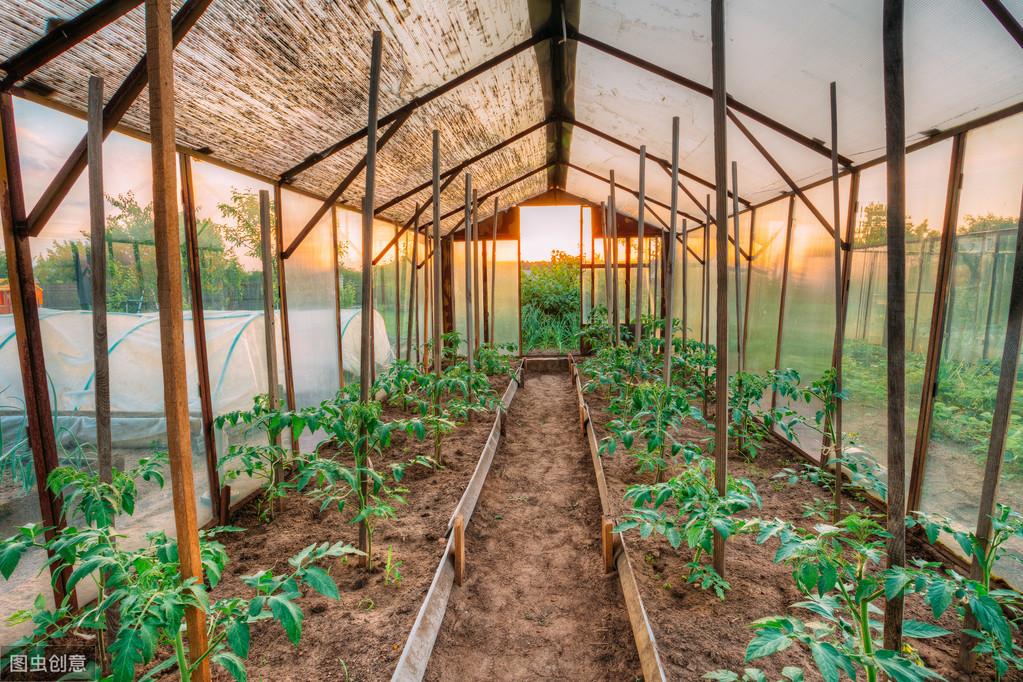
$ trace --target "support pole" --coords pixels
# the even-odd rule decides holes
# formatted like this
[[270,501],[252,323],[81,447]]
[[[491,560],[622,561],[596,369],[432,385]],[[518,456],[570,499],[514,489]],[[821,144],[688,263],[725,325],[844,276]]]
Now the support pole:
[[615,193],[615,177],[614,170],[610,170],[610,194],[609,205],[611,232],[612,277],[612,296],[614,340],[615,345],[621,344],[621,338],[618,289],[619,285],[619,273],[617,223],[617,213]]
[[[727,150],[725,60],[725,33],[724,0],[712,0],[712,58],[716,203],[716,259],[717,277],[716,322],[717,326],[716,341],[717,348],[715,430],[715,478],[718,495],[724,497],[727,491],[728,441],[727,437],[728,417],[728,295],[727,262],[728,229],[727,210]],[[718,533],[714,534],[713,568],[721,577],[725,577],[725,539]]]
[[88,108],[87,156],[90,222],[90,267],[92,275],[92,309],[95,413],[97,458],[100,480],[108,483],[112,481],[112,438],[111,433],[109,357],[108,352],[106,283],[107,267],[105,244],[105,212],[102,155],[103,134],[102,129],[103,79],[93,75],[89,80]]
[[738,194],[737,163],[733,160],[731,166],[733,220],[734,270],[735,292],[736,326],[736,344],[737,355],[736,370],[742,373],[744,364],[743,329],[743,316],[741,278],[741,259],[740,224]]
[[[181,254],[176,195],[174,83],[171,25],[171,0],[146,0],[145,11],[150,132],[151,138],[154,229],[164,398],[172,495],[181,579],[203,582],[203,575],[199,544],[188,410],[188,386],[184,346]],[[192,680],[208,682],[210,678],[205,612],[191,605],[185,609],[185,615],[190,663],[194,666]]]
[[[1021,195],[1021,209],[1018,222],[1008,318],[986,463],[975,534],[986,553],[992,533],[992,517],[997,496],[1016,379],[1023,332],[1023,195]],[[971,610],[967,609],[959,655],[960,670],[967,673],[973,672],[976,662],[976,654],[972,651],[977,641],[965,632],[978,629],[977,620]],[[971,565],[970,575],[972,580],[982,580],[982,567],[974,555]]]
[[[410,272],[408,313],[406,343],[406,362],[419,364],[419,356],[418,339],[413,344],[413,332],[418,338],[419,321],[418,290],[418,245],[420,234],[418,217],[419,207],[417,202],[416,215],[412,237],[412,247]],[[413,345],[415,349],[415,360],[413,360]]]
[[499,215],[499,199],[496,195],[494,198],[494,206],[492,218],[492,262],[490,274],[491,278],[490,291],[490,326],[489,339],[491,344],[496,346],[496,338],[495,334],[496,326],[496,285],[497,245],[497,223]]
[[432,329],[432,368],[435,375],[438,379],[441,374],[442,303],[442,289],[441,285],[442,277],[442,252],[440,206],[440,132],[435,129],[432,133],[433,197],[432,207],[433,219],[433,228],[432,283],[433,318]]
[[[903,58],[903,0],[883,0],[883,43],[886,141],[887,197],[887,313],[886,317],[887,345],[888,450],[887,457],[888,484],[887,517],[887,566],[891,568],[905,565],[905,309],[905,126]],[[884,628],[884,647],[892,651],[901,651],[904,598],[900,595],[886,602]]]
[[[837,106],[837,86],[835,82],[830,82],[831,161],[834,237],[835,314],[834,361],[836,394],[841,396],[843,362],[842,351],[844,340],[844,290],[842,256],[842,241],[840,235],[840,195],[837,145],[838,131]],[[843,453],[842,401],[837,397],[831,426],[835,436],[832,444],[835,475],[833,487],[833,522],[837,523],[841,517]]]
[[279,403],[279,390],[275,323],[274,292],[274,271],[273,242],[271,230],[271,218],[272,210],[269,192],[265,190],[259,190],[259,209],[264,322],[265,352],[266,356],[268,405],[271,410],[276,410]]
[[191,158],[186,154],[180,154],[180,174],[182,185],[181,191],[189,289],[192,307],[192,326],[202,422],[202,430],[212,515],[215,520],[226,521],[221,508],[221,489],[214,435],[213,411],[205,327],[204,309],[198,241],[196,209],[192,181]]
[[644,238],[645,216],[645,182],[646,148],[644,144],[640,147],[639,164],[639,182],[637,234],[636,280],[635,301],[634,342],[637,348],[641,339],[644,302],[643,270],[644,264]]
[[470,372],[473,368],[474,342],[473,288],[474,284],[472,268],[472,246],[471,242],[473,215],[473,195],[471,174],[465,173],[464,178],[465,197],[464,216],[464,267],[465,301],[466,357]]
[[[605,304],[605,308],[609,323],[611,319],[612,298],[611,279],[611,258],[610,249],[611,241],[609,233],[611,228],[612,215],[610,209],[610,196],[607,201],[601,203],[602,214],[604,223],[602,232],[604,264]],[[612,328],[609,340],[610,343],[614,344],[614,333]]]
[[673,345],[673,289],[675,242],[677,234],[678,180],[679,166],[680,120],[677,116],[672,118],[672,173],[671,206],[669,236],[665,261],[664,280],[665,299],[663,340],[664,344],[663,354],[664,358],[663,373],[663,380],[665,385],[670,386],[672,381],[671,372]]
[[[396,243],[395,250],[395,267],[394,272],[395,294],[394,298],[396,339],[395,340],[395,355],[397,359],[401,359],[401,332],[402,328],[401,303],[401,264],[400,243]],[[395,223],[394,228],[395,238],[398,234],[398,227]]]
[[[683,217],[681,234],[682,248],[682,266],[681,270],[682,282],[682,335],[683,349],[685,349],[688,338],[688,316],[687,312],[688,304],[688,257],[689,253],[688,240],[688,232],[687,221]],[[672,248],[674,252],[675,247],[673,243]]]
[[[482,277],[481,300],[482,298],[482,339],[484,343],[492,344],[491,327],[490,320],[491,316],[490,301],[491,290],[490,287],[490,270],[488,240],[477,235],[480,248],[481,265],[480,269]],[[496,223],[496,215],[491,218]]]
[[479,237],[479,193],[474,189],[472,195],[472,224],[470,248],[473,282],[473,344],[474,355],[478,351],[480,342],[480,331],[481,311],[480,307],[481,291],[480,273],[478,247]]
[[[13,317],[25,406],[27,428],[42,522],[46,529],[45,538],[50,541],[65,525],[62,512],[62,497],[51,492],[46,483],[49,473],[59,465],[52,407],[46,389],[47,381],[35,280],[29,238],[25,231],[25,207],[12,98],[3,92],[0,96],[0,125],[3,139],[0,169],[0,216],[7,259]],[[67,594],[65,587],[70,571],[57,572],[50,563],[55,603],[61,604]],[[73,593],[70,601],[75,604]]]
[[[360,401],[365,404],[369,402],[372,368],[372,330],[373,324],[372,239],[374,216],[373,210],[374,204],[377,139],[378,100],[382,44],[381,31],[377,30],[372,35],[370,74],[368,101],[368,126],[365,179],[365,194],[362,207],[362,273],[361,337],[360,354]],[[373,563],[371,538],[368,523],[364,519],[359,526],[359,548],[365,553],[364,564],[367,570],[372,569]],[[365,498],[369,487],[367,475],[364,470],[359,473],[360,494]],[[363,459],[368,460],[368,452],[363,452]]]

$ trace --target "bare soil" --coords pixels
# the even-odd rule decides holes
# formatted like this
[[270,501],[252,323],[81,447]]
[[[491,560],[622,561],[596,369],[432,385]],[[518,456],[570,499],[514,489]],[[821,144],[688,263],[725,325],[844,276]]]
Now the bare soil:
[[[272,621],[253,626],[251,650],[247,666],[250,680],[389,680],[442,554],[448,521],[475,467],[494,423],[493,412],[478,414],[443,439],[444,469],[410,468],[401,485],[409,490],[403,496],[408,504],[396,506],[398,518],[378,522],[373,539],[377,570],[369,574],[356,560],[338,560],[327,567],[341,590],[340,601],[328,599],[309,589],[298,603],[305,614],[300,645],[293,646],[278,623]],[[277,573],[288,571],[287,559],[311,543],[343,541],[358,545],[358,526],[350,524],[352,510],[340,515],[334,508],[320,515],[318,502],[293,493],[284,500],[284,507],[269,524],[260,522],[253,502],[237,512],[231,522],[246,529],[243,533],[221,535],[230,557],[222,581],[212,593],[213,599],[252,595],[240,578],[268,568]],[[419,441],[395,433],[393,445],[375,465],[380,469],[388,462],[405,460],[417,455],[433,456],[433,440]],[[398,585],[386,583],[382,567],[389,549],[402,577]],[[507,376],[491,381],[500,394],[507,387]],[[214,679],[225,682],[231,679],[223,670],[216,670]],[[384,416],[398,417],[400,412],[388,407]]]
[[466,583],[454,589],[426,676],[427,680],[641,680],[641,672],[617,576],[603,574],[599,539],[600,505],[589,454],[579,430],[575,398],[568,374],[530,374],[511,407],[505,433],[466,535]]
[[[639,586],[664,664],[673,680],[698,680],[706,672],[723,668],[741,672],[746,647],[753,635],[748,624],[765,616],[795,613],[789,606],[802,599],[787,568],[772,561],[776,542],[758,546],[752,537],[742,536],[729,541],[725,576],[731,587],[725,600],[686,583],[687,564],[692,558],[688,549],[673,550],[665,539],[654,535],[644,541],[637,533],[629,533],[629,548]],[[814,522],[802,520],[803,505],[829,494],[805,481],[792,485],[772,478],[780,469],[793,466],[801,460],[786,445],[769,439],[754,463],[734,454],[729,460],[730,474],[753,481],[763,499],[763,508],[749,515],[784,519],[810,526]],[[959,625],[948,612],[938,624],[957,634],[938,639],[912,640],[912,645],[927,666],[955,682],[996,679],[989,662],[982,662],[974,676],[963,675],[956,670]],[[614,513],[621,514],[627,506],[622,497],[628,485],[653,481],[636,473],[630,456],[620,455],[602,459]],[[801,666],[809,679],[819,679],[805,649],[794,646],[782,653],[753,663],[767,672],[769,679],[778,679],[785,665]],[[604,425],[611,419],[604,396],[591,393],[585,395],[599,440],[609,434]],[[911,535],[907,541],[907,558],[921,557],[934,562],[942,560],[933,548]],[[906,602],[906,617],[931,622],[930,611],[918,596],[911,596]],[[703,427],[691,426],[684,435],[693,442],[708,441],[714,435]],[[846,503],[862,508],[866,505],[847,496]],[[1023,676],[1011,673],[1006,679],[1019,681]]]

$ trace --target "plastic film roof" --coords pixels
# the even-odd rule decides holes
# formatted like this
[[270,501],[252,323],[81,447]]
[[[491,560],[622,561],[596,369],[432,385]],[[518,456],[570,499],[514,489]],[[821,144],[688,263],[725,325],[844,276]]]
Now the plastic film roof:
[[[384,36],[380,113],[384,116],[527,39],[536,31],[540,0],[369,0],[355,4],[312,0],[215,0],[175,51],[178,143],[193,149],[209,149],[213,158],[271,179],[365,126],[370,33],[380,27]],[[838,85],[839,151],[856,164],[880,156],[884,148],[880,5],[859,0],[726,0],[726,84],[732,98],[806,137],[829,145],[828,83]],[[980,0],[907,0],[905,21],[906,109],[908,143],[1023,102],[1023,51]],[[519,53],[418,109],[378,155],[378,205],[430,180],[430,134],[440,128],[445,170],[554,115],[550,39]],[[671,116],[682,119],[682,169],[708,182],[714,180],[711,98],[580,41],[570,57],[565,108],[578,122],[663,159],[670,158]],[[578,17],[578,32],[706,87],[711,85],[710,0],[567,0],[568,17]],[[144,51],[143,10],[140,6],[32,74],[34,84],[54,91],[48,97],[57,104],[84,111],[89,74],[104,76],[108,98]],[[499,193],[505,208],[549,189],[549,173],[536,171],[555,159],[549,128],[542,128],[467,168],[481,195],[523,177]],[[41,36],[49,19],[74,17],[91,4],[88,0],[29,0],[0,4],[0,59],[9,57]],[[622,186],[639,189],[637,154],[579,126],[566,125],[572,140],[561,160],[605,178],[613,167]],[[727,151],[739,166],[739,192],[743,199],[757,204],[789,189],[784,181],[730,121]],[[739,112],[742,121],[798,183],[828,177],[830,160]],[[365,152],[362,140],[294,177],[294,187],[325,197]],[[597,203],[607,198],[608,184],[569,166],[563,189]],[[646,171],[646,189],[653,201],[670,202],[670,178],[653,160]],[[403,223],[430,194],[427,188],[388,209],[382,217]],[[130,128],[148,130],[145,92],[123,120]],[[443,193],[442,212],[456,211],[465,200],[461,177]],[[619,188],[618,205],[623,214],[636,215],[636,198]],[[342,198],[356,206],[364,190],[361,175]],[[711,189],[694,179],[682,181],[700,202]],[[681,193],[681,211],[700,217],[702,209]],[[1023,0],[1002,0],[1016,18],[1023,21]],[[460,224],[456,213],[445,221],[446,232]],[[488,199],[480,215],[489,216],[493,201]]]

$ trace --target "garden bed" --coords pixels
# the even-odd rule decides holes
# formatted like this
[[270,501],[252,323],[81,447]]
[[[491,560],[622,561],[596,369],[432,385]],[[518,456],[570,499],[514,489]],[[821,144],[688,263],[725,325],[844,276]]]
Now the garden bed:
[[[251,653],[246,665],[250,679],[339,680],[389,680],[444,549],[450,517],[465,489],[495,423],[495,412],[476,414],[443,439],[444,469],[410,468],[400,485],[408,490],[403,496],[407,504],[396,506],[397,518],[377,521],[373,537],[377,570],[367,573],[355,559],[335,560],[326,566],[340,589],[340,600],[330,600],[308,589],[300,603],[305,615],[300,645],[293,646],[278,623],[269,621],[253,626]],[[233,514],[232,524],[246,529],[241,532],[219,536],[231,558],[221,582],[212,592],[212,598],[243,596],[252,591],[241,582],[241,577],[265,569],[282,570],[288,558],[313,542],[339,542],[358,544],[358,526],[349,522],[355,510],[319,512],[320,503],[295,493],[285,498],[283,508],[270,523],[261,523],[254,500]],[[395,432],[393,445],[373,462],[378,468],[420,455],[433,456],[431,440],[419,441]],[[399,582],[388,581],[388,553],[401,576]],[[499,394],[506,388],[507,376],[490,380]],[[385,417],[402,417],[400,410],[386,408]],[[214,669],[215,679],[230,680],[224,670]]]
[[[663,537],[655,535],[645,539],[633,532],[626,534],[633,568],[664,666],[671,679],[698,680],[704,673],[719,669],[742,670],[746,646],[754,635],[748,624],[762,617],[794,613],[789,606],[805,598],[797,589],[787,567],[773,562],[776,544],[757,545],[752,536],[739,536],[728,541],[726,578],[731,587],[725,601],[684,581],[691,553],[683,547],[674,551]],[[809,528],[815,522],[802,518],[804,504],[829,494],[807,482],[788,483],[772,477],[782,469],[797,464],[796,456],[786,444],[768,438],[758,459],[750,463],[740,456],[730,456],[730,474],[753,481],[763,500],[763,507],[746,515],[770,519],[779,517]],[[957,635],[937,639],[911,640],[916,652],[929,667],[953,681],[992,680],[996,677],[988,661],[982,660],[973,676],[962,675],[956,668],[959,639]],[[632,457],[622,454],[602,459],[613,514],[617,519],[627,508],[623,495],[630,484],[653,482],[651,474],[637,475]],[[777,679],[785,665],[801,666],[807,673],[807,679],[818,679],[812,661],[804,649],[792,647],[783,654],[756,661],[771,679]],[[584,395],[598,440],[610,435],[605,425],[614,417],[607,412],[607,400],[596,392]],[[907,557],[939,561],[941,555],[911,534],[907,540]],[[917,596],[906,598],[906,617],[931,622],[929,610]],[[681,439],[706,444],[714,435],[689,421]],[[956,634],[960,627],[949,612],[937,623]],[[846,496],[846,501],[862,508],[866,505]]]

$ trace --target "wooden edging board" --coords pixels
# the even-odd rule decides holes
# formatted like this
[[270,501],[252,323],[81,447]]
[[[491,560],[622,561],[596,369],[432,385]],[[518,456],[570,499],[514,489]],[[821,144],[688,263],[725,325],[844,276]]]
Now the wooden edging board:
[[[645,682],[664,682],[667,677],[657,649],[656,640],[645,609],[626,546],[625,539],[619,535],[616,541],[615,565],[619,578]],[[577,395],[580,422],[589,447],[598,489],[603,517],[607,518],[612,516],[607,486],[595,432],[583,394],[581,379],[573,356],[568,356],[569,369]]]
[[442,624],[455,579],[454,554],[454,537],[451,532],[455,519],[461,515],[464,527],[468,526],[501,439],[503,419],[523,379],[525,363],[521,361],[501,400],[502,405],[496,414],[494,424],[478,461],[476,468],[451,516],[447,530],[448,540],[431,584],[418,613],[391,678],[392,682],[419,682],[425,674],[439,630]]

